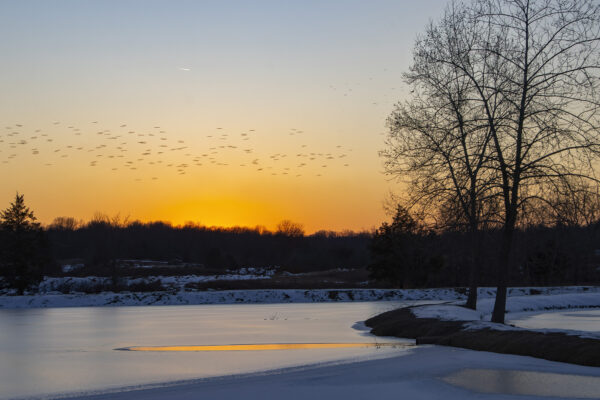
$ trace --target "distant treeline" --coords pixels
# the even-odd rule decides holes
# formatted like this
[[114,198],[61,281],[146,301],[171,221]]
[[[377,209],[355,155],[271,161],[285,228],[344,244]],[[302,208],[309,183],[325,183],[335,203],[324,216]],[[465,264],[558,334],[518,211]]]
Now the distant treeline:
[[[417,287],[468,286],[469,282],[470,265],[475,264],[477,286],[493,286],[497,280],[499,265],[502,229],[485,229],[474,235],[470,232],[458,230],[432,230],[420,225],[404,208],[400,207],[392,223],[385,223],[375,232],[369,245],[371,258],[368,265],[373,278],[386,282],[391,286],[408,288]],[[600,221],[585,226],[556,224],[552,226],[530,225],[516,230],[510,262],[508,281],[509,286],[540,285],[600,284]]]
[[[149,259],[191,265],[178,273],[197,272],[201,269],[221,271],[243,267],[263,267],[278,266],[283,270],[294,272],[306,272],[339,268],[369,268],[379,285],[402,287],[467,286],[473,241],[468,233],[459,231],[432,231],[410,226],[398,227],[393,224],[384,224],[375,232],[320,232],[310,235],[304,235],[299,225],[286,221],[274,233],[261,228],[212,228],[191,224],[175,226],[162,222],[124,223],[106,218],[97,219],[76,226],[59,219],[45,228],[54,260],[80,259],[88,266],[98,269],[123,259]],[[600,222],[584,226],[532,226],[517,231],[509,281],[511,285],[551,285],[600,283]],[[478,247],[478,280],[480,285],[493,286],[496,278],[499,246],[501,230],[483,230],[475,243]]]
[[372,235],[366,232],[360,233],[348,232],[340,233],[324,231],[305,236],[301,226],[286,220],[279,224],[276,232],[271,232],[263,228],[224,228],[206,227],[191,223],[178,227],[164,222],[124,222],[114,219],[96,217],[88,223],[77,223],[71,218],[58,218],[45,228],[55,260],[81,259],[86,265],[101,266],[121,259],[143,259],[200,265],[206,268],[218,270],[233,269],[244,267],[261,267],[280,266],[289,271],[312,271],[339,268],[364,268],[369,262],[368,244]]
[[[58,218],[50,225],[43,227],[36,222],[32,211],[25,206],[22,195],[17,195],[14,203],[0,214],[0,289],[10,287],[18,289],[19,293],[36,285],[44,275],[92,275],[112,277],[115,286],[122,276],[212,274],[244,267],[279,267],[279,271],[310,272],[338,269],[364,270],[357,275],[355,270],[348,275],[364,276],[355,283],[365,286],[366,268],[370,273],[369,286],[413,288],[424,287],[455,287],[468,285],[470,265],[476,265],[478,286],[493,286],[497,277],[501,229],[481,230],[475,238],[471,233],[455,229],[431,229],[415,221],[407,211],[400,206],[392,222],[383,224],[373,232],[319,232],[306,236],[301,225],[288,221],[281,222],[274,233],[262,228],[218,228],[189,224],[176,226],[163,222],[129,222],[99,215],[87,223],[78,222],[71,218]],[[509,278],[509,285],[559,285],[600,283],[600,222],[583,225],[526,226],[516,231]],[[162,262],[160,267],[148,269],[132,268],[126,260],[152,260]],[[85,266],[64,272],[60,264],[79,263]],[[329,285],[338,281],[316,282]],[[309,280],[307,285],[319,286]]]

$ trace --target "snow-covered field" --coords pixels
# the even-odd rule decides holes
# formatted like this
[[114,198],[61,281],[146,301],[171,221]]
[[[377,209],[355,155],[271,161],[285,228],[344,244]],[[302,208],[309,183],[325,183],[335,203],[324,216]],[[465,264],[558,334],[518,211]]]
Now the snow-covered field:
[[[261,290],[193,291],[184,289],[185,283],[195,279],[209,279],[205,277],[162,277],[162,282],[174,284],[172,290],[161,292],[104,292],[96,294],[75,293],[65,294],[53,291],[54,285],[64,284],[66,279],[80,279],[89,282],[107,278],[88,277],[84,278],[63,278],[59,281],[50,280],[44,281],[40,293],[22,296],[6,295],[0,296],[0,308],[74,307],[99,306],[171,305],[216,304],[258,303],[298,303],[321,302],[429,300],[450,301],[460,301],[466,299],[464,290],[452,288],[426,289],[285,289]],[[509,288],[509,296],[573,294],[582,293],[600,293],[600,287],[574,286],[570,287]],[[495,288],[479,288],[479,296],[482,307],[491,307],[495,293]],[[533,300],[526,302],[535,310],[548,306],[543,301],[536,306]],[[250,279],[255,275],[239,275],[238,279]],[[527,311],[522,306],[518,311]],[[529,299],[541,298],[533,296]]]

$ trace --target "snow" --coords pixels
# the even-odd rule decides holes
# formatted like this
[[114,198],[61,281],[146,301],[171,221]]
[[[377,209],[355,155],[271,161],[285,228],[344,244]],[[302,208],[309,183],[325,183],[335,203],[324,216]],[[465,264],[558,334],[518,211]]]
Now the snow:
[[[172,276],[151,276],[140,278],[122,278],[122,283],[126,285],[141,283],[153,283],[158,281],[169,290],[181,290],[189,283],[196,283],[217,281],[240,280],[270,279],[272,274],[251,274],[245,269],[236,274],[231,273],[218,275],[194,275]],[[39,283],[38,292],[44,294],[56,291],[80,291],[81,288],[100,284],[109,285],[113,280],[108,277],[86,276],[88,277],[46,277]]]
[[[428,300],[451,301],[462,301],[466,299],[464,290],[452,288],[420,289],[281,289],[263,290],[192,291],[185,288],[186,284],[192,282],[205,282],[212,279],[217,280],[217,276],[191,276],[149,277],[145,281],[159,280],[169,290],[158,292],[104,292],[96,294],[75,293],[65,294],[56,291],[63,285],[71,285],[75,290],[78,284],[95,283],[110,283],[109,278],[99,277],[86,277],[46,278],[40,286],[40,293],[22,296],[0,295],[0,308],[71,307],[96,306],[172,305],[205,304],[268,303],[296,303],[319,302]],[[574,287],[510,288],[508,292],[510,298],[507,309],[512,312],[537,310],[543,307],[589,307],[591,303],[600,304],[597,300],[590,301],[578,295],[587,293],[600,295],[600,287],[574,286]],[[479,306],[485,312],[492,311],[495,288],[479,288]],[[218,275],[219,279],[269,279],[262,275]],[[562,304],[548,304],[544,297],[557,294],[574,295],[565,297]],[[138,279],[130,279],[127,283],[136,283]],[[518,298],[528,299],[521,304]],[[530,293],[541,293],[534,296]]]
[[61,266],[62,271],[66,273],[67,272],[71,272],[80,269],[84,267],[84,264],[65,264]]
[[134,293],[124,292],[118,293],[106,292],[95,294],[73,293],[75,294],[47,293],[38,295],[18,296],[0,296],[0,308],[71,307],[104,306],[163,305],[214,304],[260,303],[300,303],[350,301],[368,301],[425,300],[440,299],[451,300],[461,298],[459,294],[452,289],[438,290],[414,290],[410,291],[400,290],[372,289],[327,289],[309,290],[295,289],[277,290],[238,290],[216,291],[190,291]]
[[[507,299],[506,312],[511,313],[530,311],[564,309],[583,308],[600,307],[600,292],[591,293],[587,292],[581,293],[566,293],[549,295],[543,294],[532,296],[512,296]],[[483,311],[489,316],[493,310],[494,298],[487,298],[480,301],[477,308]]]
[[584,335],[588,337],[600,337],[600,308],[577,310],[570,309],[566,310],[555,310],[541,313],[537,312],[529,312],[509,314],[508,324],[531,330],[543,329],[549,331],[554,331],[558,330],[565,331],[576,331],[583,332],[579,335]]
[[[505,318],[508,321],[522,317],[524,312],[530,315],[541,311],[554,310],[600,308],[600,292],[584,292],[582,293],[571,293],[547,295],[512,296],[507,298],[506,310],[507,314]],[[468,329],[520,330],[525,329],[509,325],[490,323],[494,302],[494,298],[487,298],[478,301],[477,310],[473,310],[451,304],[428,305],[411,308],[411,313],[420,318],[433,318],[451,321],[470,321],[464,326]],[[564,327],[560,329],[547,329],[538,327],[538,329],[528,329],[540,332],[559,332],[582,337],[600,339],[600,333],[578,330],[573,327]]]
[[447,304],[442,304],[438,305],[422,306],[410,309],[412,313],[419,318],[430,318],[451,321],[469,321],[482,320],[484,316],[482,312],[465,308],[465,307]]
[[[276,274],[279,268],[278,266],[261,268],[255,267],[245,267],[226,271],[222,274],[204,275],[163,276],[159,275],[136,278],[120,277],[119,282],[124,285],[139,284],[159,283],[168,290],[173,291],[183,290],[187,284],[218,281],[249,280],[270,279]],[[100,285],[110,286],[112,279],[108,277],[87,276],[83,277],[66,276],[64,277],[45,277],[38,286],[37,294],[45,294],[54,292],[69,293],[81,291],[85,292]],[[150,260],[119,260],[120,263],[136,268],[151,269],[159,266],[164,267],[170,265],[166,262]],[[85,264],[65,264],[61,266],[64,273],[72,272],[82,268]],[[0,295],[9,294],[8,290],[0,291]],[[181,265],[173,265],[176,267]]]
[[[588,379],[588,386],[584,388],[572,387],[569,397],[583,397],[594,398],[600,389],[600,369],[550,362],[533,358],[498,354],[435,346],[424,346],[409,350],[399,356],[375,360],[360,360],[314,365],[223,377],[167,383],[160,385],[129,387],[110,391],[82,394],[72,399],[106,399],[123,400],[143,398],[148,400],[161,399],[184,400],[201,398],[226,400],[242,398],[246,400],[261,399],[342,399],[346,400],[376,398],[381,399],[481,399],[485,395],[449,383],[456,373],[462,371],[475,371],[526,372],[549,376],[560,374],[563,387],[571,380],[577,383],[584,379]],[[494,399],[524,398],[504,394],[502,390],[510,390],[512,394],[536,395],[536,389],[542,394],[549,392],[543,381],[541,385],[531,381],[525,388],[526,393],[519,393],[520,387],[516,385],[509,386],[504,382],[490,382],[485,398]],[[531,399],[549,398],[538,395],[526,398]]]
[[[570,293],[547,295],[508,296],[506,306],[506,312],[511,314],[520,312],[550,310],[589,308],[593,308],[600,307],[600,292],[591,292],[588,291],[579,293]],[[468,309],[460,306],[449,304],[430,305],[418,307],[411,310],[418,318],[435,318],[443,320],[466,321],[490,321],[495,298],[486,298],[478,300],[477,310]]]

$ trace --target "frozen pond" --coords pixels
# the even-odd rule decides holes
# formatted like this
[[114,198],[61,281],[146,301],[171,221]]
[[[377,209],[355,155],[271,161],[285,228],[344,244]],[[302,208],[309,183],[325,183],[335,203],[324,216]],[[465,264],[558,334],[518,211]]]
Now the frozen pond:
[[[407,352],[403,346],[413,341],[389,338],[376,338],[354,323],[407,303],[391,302],[366,302],[362,303],[326,303],[116,307],[13,309],[0,309],[0,399],[76,392],[81,393],[191,379],[244,373],[309,364],[377,359],[401,355],[406,362],[391,361],[380,365],[372,377],[356,372],[357,376],[351,379],[379,382],[386,373],[390,382],[401,382],[417,377],[418,393],[439,390],[441,385],[467,391],[459,396],[479,396],[478,392],[520,395],[594,397],[600,390],[600,378],[562,373],[571,370],[577,374],[580,367],[554,371],[535,371],[534,365],[551,365],[542,360],[507,361],[507,365],[488,363],[488,359],[503,359],[492,354],[440,347],[424,347]],[[573,319],[567,326],[573,327],[575,321],[598,322],[599,310],[585,310],[528,315],[529,319],[550,314],[549,320]],[[309,387],[322,372],[307,373],[300,383]],[[265,379],[285,392],[290,389],[276,377]],[[235,380],[224,380],[223,386],[208,384],[200,390],[211,387],[221,390]],[[339,370],[354,374],[355,368],[350,366]],[[427,378],[428,387],[418,383]],[[583,330],[582,324],[573,329]],[[336,371],[330,378],[338,376]]]
[[[369,303],[320,303],[304,304],[167,306],[23,309],[0,310],[0,399],[54,393],[78,392],[143,384],[240,373],[321,362],[384,357],[401,353],[403,349],[390,346],[286,349],[259,351],[116,351],[117,348],[144,346],[191,346],[251,344],[310,343],[360,343],[393,342],[394,339],[375,338],[363,330],[351,328],[355,322],[399,306],[398,302],[373,302]],[[397,343],[409,343],[396,338]]]
[[514,319],[511,319],[507,322],[519,327],[530,329],[552,329],[571,330],[591,332],[600,334],[600,309],[594,309],[592,310],[572,311],[567,310],[539,313],[526,313]]
[[448,383],[478,392],[514,395],[539,396],[571,398],[588,398],[597,399],[600,393],[600,378],[595,376],[587,376],[531,371],[507,370],[477,369],[465,369],[442,378]]

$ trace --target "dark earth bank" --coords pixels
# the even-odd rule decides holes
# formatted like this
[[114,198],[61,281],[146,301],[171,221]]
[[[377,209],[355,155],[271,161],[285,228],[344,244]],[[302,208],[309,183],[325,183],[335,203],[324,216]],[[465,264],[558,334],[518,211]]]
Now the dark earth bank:
[[412,306],[386,312],[369,319],[364,323],[371,328],[371,333],[380,336],[391,336],[416,339],[417,344],[432,344],[464,348],[474,350],[528,356],[549,360],[596,367],[600,366],[600,340],[585,338],[559,333],[546,333],[523,330],[510,330],[504,331],[488,329],[467,330],[465,326],[469,321],[444,321],[432,318],[417,318],[411,311]]

